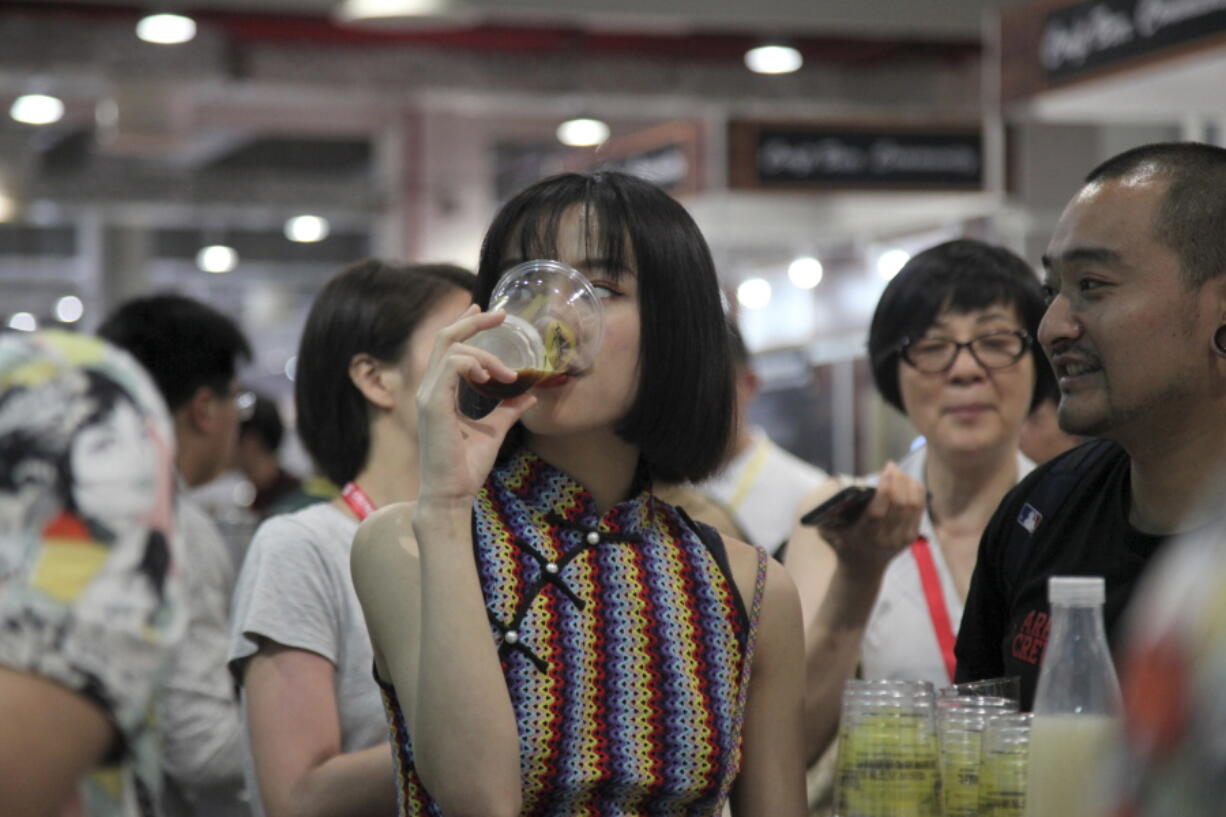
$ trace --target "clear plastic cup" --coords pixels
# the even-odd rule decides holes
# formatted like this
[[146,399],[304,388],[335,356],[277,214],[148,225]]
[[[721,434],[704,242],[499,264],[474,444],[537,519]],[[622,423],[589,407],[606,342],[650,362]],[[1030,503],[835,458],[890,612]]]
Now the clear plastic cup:
[[979,788],[978,813],[981,817],[1023,817],[1025,809],[1031,716],[1031,713],[1012,713],[1005,715],[998,715],[990,719],[983,733]]
[[981,696],[1002,697],[1020,701],[1020,676],[1008,676],[955,684],[943,687],[938,690],[938,697]]
[[518,264],[502,275],[491,294],[489,310],[504,310],[507,314],[503,324],[475,334],[467,343],[490,352],[518,374],[517,380],[509,383],[491,380],[484,383],[469,383],[472,389],[489,398],[504,399],[520,394],[535,386],[556,384],[567,377],[583,373],[590,367],[602,341],[604,322],[601,302],[588,280],[574,268],[554,260],[536,259]]
[[979,779],[982,755],[982,736],[987,725],[993,717],[1017,712],[1018,705],[1016,701],[1000,697],[976,696],[938,698],[936,707],[941,776],[941,796],[944,817],[979,817]]
[[835,782],[835,816],[840,817],[940,817],[938,753],[932,685],[922,682],[900,681],[848,681],[844,689]]

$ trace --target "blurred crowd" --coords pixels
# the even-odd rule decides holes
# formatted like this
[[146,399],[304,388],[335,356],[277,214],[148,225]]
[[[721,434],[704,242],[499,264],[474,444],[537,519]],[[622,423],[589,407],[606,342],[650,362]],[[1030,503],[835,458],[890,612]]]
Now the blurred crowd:
[[[1123,732],[1100,763],[1114,781],[1099,817],[1220,814],[1225,785],[1226,661],[1226,150],[1190,142],[1134,147],[1091,170],[1059,220],[1039,271],[1007,248],[964,238],[918,252],[883,291],[868,332],[866,355],[879,397],[907,418],[919,439],[909,454],[871,474],[832,474],[785,451],[748,418],[761,383],[734,320],[724,314],[710,250],[684,208],[653,185],[622,173],[569,174],[540,181],[507,201],[488,229],[478,269],[364,259],[340,271],[318,292],[300,338],[291,424],[275,400],[242,384],[253,346],[229,315],[178,293],[149,294],[119,305],[90,336],[53,331],[0,333],[0,811],[3,815],[222,817],[334,815],[824,814],[845,682],[857,678],[952,684],[1016,676],[1022,710],[1031,709],[1050,627],[1049,577],[1103,576],[1107,635],[1124,690]],[[504,270],[530,258],[552,258],[580,271],[603,308],[603,340],[594,358],[529,391],[462,412],[467,389],[510,384],[519,374],[472,339],[506,319],[489,297]],[[196,491],[232,471],[253,487],[243,526],[212,517]],[[312,473],[292,473],[282,458],[291,433],[311,456]]]

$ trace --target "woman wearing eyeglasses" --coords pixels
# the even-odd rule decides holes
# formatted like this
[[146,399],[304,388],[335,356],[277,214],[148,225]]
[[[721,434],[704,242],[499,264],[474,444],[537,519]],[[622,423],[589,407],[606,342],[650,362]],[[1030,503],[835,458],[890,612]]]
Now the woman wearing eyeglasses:
[[[1033,338],[1045,308],[1039,281],[1027,263],[1006,249],[972,240],[957,240],[935,246],[913,257],[885,289],[871,322],[868,349],[875,384],[885,401],[905,414],[926,443],[895,464],[890,462],[874,479],[878,491],[859,520],[843,528],[795,527],[785,561],[800,590],[808,645],[826,645],[807,654],[806,743],[811,761],[831,742],[837,723],[842,682],[859,667],[864,678],[929,680],[938,687],[953,683],[953,646],[983,531],[1002,497],[1034,466],[1018,450],[1019,435],[1028,411],[1056,386],[1047,361]],[[813,507],[842,487],[834,479],[816,490],[804,507]]]

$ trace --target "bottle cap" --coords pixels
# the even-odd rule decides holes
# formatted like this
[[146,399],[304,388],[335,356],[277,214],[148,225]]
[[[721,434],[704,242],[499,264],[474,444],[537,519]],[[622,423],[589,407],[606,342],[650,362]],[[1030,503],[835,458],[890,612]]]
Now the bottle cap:
[[1048,592],[1049,603],[1053,605],[1102,605],[1105,601],[1105,579],[1100,576],[1087,577],[1053,576],[1049,578]]

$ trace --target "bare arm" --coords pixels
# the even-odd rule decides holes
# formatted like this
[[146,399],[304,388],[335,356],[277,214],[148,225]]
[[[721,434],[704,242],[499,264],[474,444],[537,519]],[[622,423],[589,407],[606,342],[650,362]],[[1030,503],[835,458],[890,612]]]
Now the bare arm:
[[[448,815],[514,815],[519,813],[520,777],[518,731],[477,580],[466,513],[460,515],[455,538],[451,549],[462,557],[436,560],[444,564],[430,573],[418,555],[410,505],[400,504],[382,509],[363,524],[354,543],[353,577],[372,638],[379,672],[393,684],[407,721],[417,763],[417,771],[430,794]],[[433,580],[438,589],[431,594],[424,585]]]
[[267,817],[390,817],[396,813],[395,785],[389,744],[350,753],[342,753],[340,721],[335,692],[335,668],[331,661],[315,653],[266,641],[246,665],[244,683],[247,722],[263,806]]
[[[822,530],[796,524],[786,552],[785,565],[799,588],[805,633],[804,754],[809,764],[817,760],[834,739],[838,723],[844,682],[853,676],[859,659],[860,644],[889,561],[914,540],[925,505],[925,487],[902,474],[893,464],[886,464],[877,486],[877,493],[858,523],[841,530]],[[833,480],[816,489],[805,509],[832,495],[839,487]]]
[[75,789],[76,783],[83,775],[102,761],[118,734],[103,710],[80,694],[44,678],[0,667],[0,751],[0,813],[8,817],[51,817],[58,813]]
[[800,651],[803,635],[800,607],[794,585],[782,567],[770,561],[744,721],[742,770],[732,794],[732,813],[737,817],[802,817],[806,814],[802,717],[803,663]]
[[530,394],[504,401],[488,416],[477,422],[463,417],[456,411],[457,385],[461,376],[480,382],[495,377],[509,383],[516,375],[491,356],[461,343],[475,332],[501,322],[502,316],[470,312],[439,333],[417,397],[422,489],[416,504],[388,506],[366,520],[358,531],[352,556],[354,582],[366,617],[380,671],[392,681],[406,718],[420,777],[428,791],[450,817],[518,815],[521,801],[519,738],[514,713],[492,635],[473,554],[472,505],[492,466],[505,433],[536,400]]

